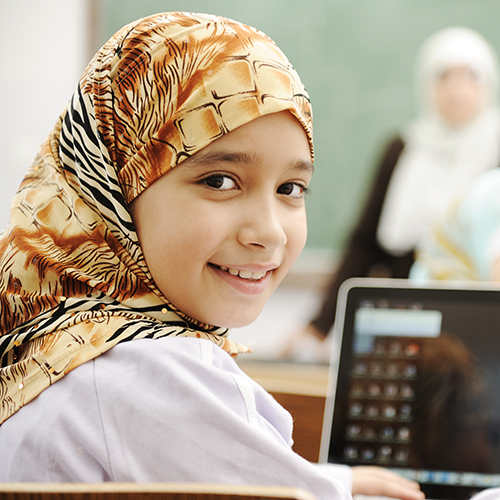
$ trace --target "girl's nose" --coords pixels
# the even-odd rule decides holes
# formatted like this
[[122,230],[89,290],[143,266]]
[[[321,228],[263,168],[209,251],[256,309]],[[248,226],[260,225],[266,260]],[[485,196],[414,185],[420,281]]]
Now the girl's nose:
[[238,241],[245,246],[260,247],[267,250],[271,250],[287,244],[287,237],[282,217],[280,217],[279,208],[272,203],[261,202],[257,202],[247,207],[242,217],[242,222],[238,234]]

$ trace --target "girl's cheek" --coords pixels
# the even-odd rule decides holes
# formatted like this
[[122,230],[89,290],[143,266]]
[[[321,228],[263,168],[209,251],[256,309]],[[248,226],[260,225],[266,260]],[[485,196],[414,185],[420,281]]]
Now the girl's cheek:
[[289,242],[291,241],[294,249],[295,259],[301,253],[306,243],[307,239],[307,223],[305,213],[298,222],[296,220],[294,226],[289,238]]
[[500,258],[499,256],[493,265],[492,268],[491,276],[493,281],[500,282]]

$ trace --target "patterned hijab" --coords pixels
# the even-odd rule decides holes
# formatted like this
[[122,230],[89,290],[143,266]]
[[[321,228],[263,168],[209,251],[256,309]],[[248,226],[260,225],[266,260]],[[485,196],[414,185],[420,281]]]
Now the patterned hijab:
[[288,109],[301,123],[309,139],[312,154],[312,112],[307,94],[296,72],[280,49],[262,32],[231,20],[205,14],[163,13],[131,23],[116,33],[91,60],[72,99],[34,160],[13,201],[9,227],[0,235],[0,423],[74,368],[94,358],[123,341],[170,336],[194,336],[209,339],[233,355],[246,349],[227,340],[227,329],[201,323],[177,310],[155,285],[146,264],[127,206],[163,174],[223,135],[263,115]]

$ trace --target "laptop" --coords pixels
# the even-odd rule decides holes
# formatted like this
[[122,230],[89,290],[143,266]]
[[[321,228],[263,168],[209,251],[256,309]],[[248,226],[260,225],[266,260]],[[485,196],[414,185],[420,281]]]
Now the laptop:
[[333,356],[329,394],[325,410],[319,462],[331,462],[351,465],[377,465],[390,469],[419,482],[427,498],[456,500],[467,499],[482,489],[500,486],[500,287],[492,285],[451,282],[435,282],[423,285],[406,280],[391,280],[374,278],[356,279],[345,281],[340,290],[333,333],[337,349]]

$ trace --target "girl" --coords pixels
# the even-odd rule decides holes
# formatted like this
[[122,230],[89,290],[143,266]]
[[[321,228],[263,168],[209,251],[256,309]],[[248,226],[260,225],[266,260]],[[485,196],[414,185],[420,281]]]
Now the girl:
[[[227,339],[228,327],[251,323],[304,247],[306,236],[304,196],[313,171],[312,113],[308,95],[289,61],[270,39],[253,28],[213,15],[169,13],[144,18],[121,29],[96,55],[90,63],[72,99],[34,161],[12,204],[11,223],[0,239],[1,381],[0,476],[1,481],[181,481],[244,484],[294,485],[309,490],[319,498],[340,499],[351,496],[343,485],[291,451],[292,417],[262,389],[240,371],[231,357],[248,350]],[[408,492],[406,498],[421,497],[414,484],[395,478],[396,491]]]

